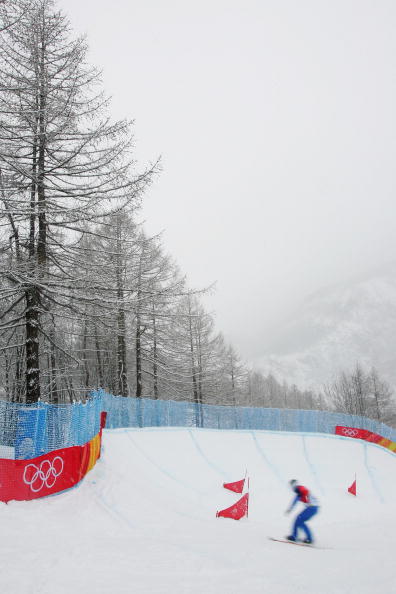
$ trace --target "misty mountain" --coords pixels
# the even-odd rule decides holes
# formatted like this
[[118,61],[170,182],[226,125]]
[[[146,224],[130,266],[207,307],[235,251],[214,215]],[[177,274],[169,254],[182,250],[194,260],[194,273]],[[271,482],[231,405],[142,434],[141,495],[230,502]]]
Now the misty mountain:
[[258,366],[266,373],[271,372],[276,378],[306,389],[321,389],[325,383],[332,382],[341,370],[351,370],[358,361],[366,370],[375,366],[381,376],[396,392],[396,262],[371,274],[349,282],[326,288],[310,296],[302,304],[277,330],[275,338],[268,349],[258,361]]

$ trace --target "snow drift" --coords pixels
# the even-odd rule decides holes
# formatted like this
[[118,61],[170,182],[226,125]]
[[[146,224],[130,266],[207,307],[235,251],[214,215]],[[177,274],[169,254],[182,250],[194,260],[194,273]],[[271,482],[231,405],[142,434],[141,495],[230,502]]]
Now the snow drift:
[[[389,593],[393,591],[396,578],[394,551],[396,529],[396,456],[377,445],[330,435],[294,434],[260,431],[222,431],[203,429],[159,428],[104,431],[102,458],[80,486],[61,495],[31,502],[15,502],[0,505],[2,544],[0,583],[1,591],[16,594],[108,594],[135,593],[212,594],[249,592],[249,594],[302,592],[306,594]],[[293,477],[312,489],[321,502],[320,514],[310,523],[319,548],[296,547],[269,541],[268,536],[282,537],[289,532],[292,518],[283,514],[293,496],[286,483]],[[223,488],[223,484],[244,476],[247,468],[250,479],[249,518],[238,521],[216,517],[216,511],[235,502],[235,494]],[[347,493],[356,473],[358,497]]]

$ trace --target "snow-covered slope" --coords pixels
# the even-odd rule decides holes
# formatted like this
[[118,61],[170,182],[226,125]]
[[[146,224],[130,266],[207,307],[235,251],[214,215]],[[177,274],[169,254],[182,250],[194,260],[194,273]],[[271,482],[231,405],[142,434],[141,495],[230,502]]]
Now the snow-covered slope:
[[[394,560],[396,525],[396,456],[378,446],[338,437],[264,432],[173,429],[105,430],[103,457],[79,487],[62,495],[31,502],[15,502],[0,505],[1,547],[0,591],[15,594],[185,594],[296,593],[313,594],[392,593],[396,582],[396,568]],[[289,532],[292,518],[283,514],[293,496],[286,485],[292,477],[310,486],[321,501],[321,512],[311,523],[319,548],[309,548],[271,542],[267,536],[283,536]],[[215,517],[216,511],[235,502],[239,496],[222,488],[222,483],[243,478],[247,467],[250,478],[250,517],[239,522]],[[358,498],[346,493],[357,473]]]
[[337,376],[340,370],[351,370],[357,362],[369,369],[374,365],[385,380],[396,390],[396,266],[389,266],[372,275],[318,292],[305,301],[299,309],[284,323],[278,328],[275,334],[276,338],[268,345],[267,352],[257,362],[258,366],[266,372],[271,372],[278,378],[303,388],[322,388],[324,383],[329,383]]

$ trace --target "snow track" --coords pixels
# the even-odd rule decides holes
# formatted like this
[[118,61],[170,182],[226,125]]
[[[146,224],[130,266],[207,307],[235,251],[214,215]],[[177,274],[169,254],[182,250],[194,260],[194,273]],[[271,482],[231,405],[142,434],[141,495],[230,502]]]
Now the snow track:
[[[235,594],[246,591],[252,594],[264,593],[345,594],[393,593],[396,581],[394,557],[396,526],[396,455],[375,445],[334,436],[256,431],[226,431],[180,428],[148,429],[105,430],[102,458],[79,487],[61,495],[31,502],[14,502],[0,506],[2,543],[0,582],[1,591],[13,594],[124,594]],[[311,525],[321,549],[286,547],[268,540],[267,536],[282,537],[289,532],[292,518],[283,516],[292,496],[286,483],[292,477],[310,486],[321,501],[321,510]],[[242,479],[247,469],[250,480],[250,500],[249,517],[238,522],[215,517],[216,511],[234,503],[240,496],[222,488],[222,483]],[[358,498],[348,495],[347,489],[357,473]]]

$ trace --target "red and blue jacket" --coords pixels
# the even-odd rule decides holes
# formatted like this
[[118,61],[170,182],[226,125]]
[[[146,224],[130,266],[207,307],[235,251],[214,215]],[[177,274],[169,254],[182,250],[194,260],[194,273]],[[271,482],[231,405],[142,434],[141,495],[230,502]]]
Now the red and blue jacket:
[[303,503],[306,507],[313,506],[318,506],[319,504],[317,499],[312,493],[309,489],[302,485],[296,485],[294,488],[296,495],[290,506],[289,510],[290,512],[299,501]]

